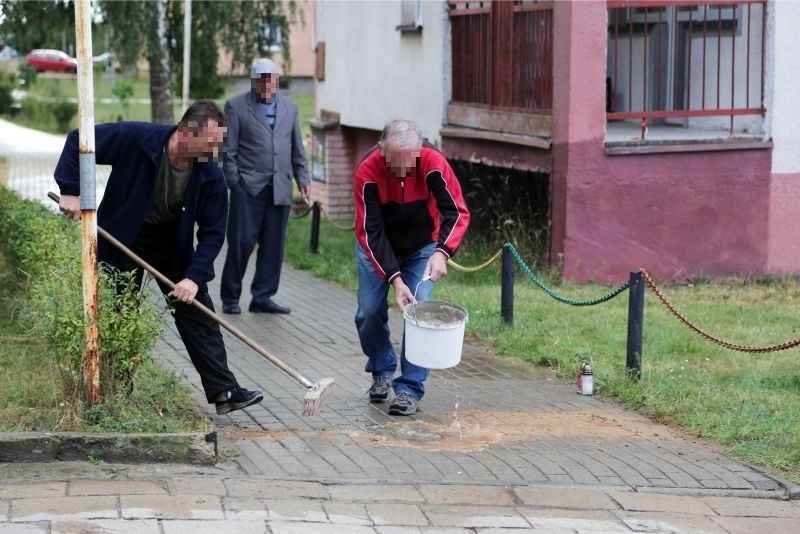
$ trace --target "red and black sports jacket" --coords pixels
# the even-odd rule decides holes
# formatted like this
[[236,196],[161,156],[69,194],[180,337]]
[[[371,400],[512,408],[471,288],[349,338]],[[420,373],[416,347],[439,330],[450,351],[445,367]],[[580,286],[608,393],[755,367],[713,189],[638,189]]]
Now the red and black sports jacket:
[[398,261],[432,243],[449,258],[455,254],[467,229],[470,215],[463,198],[459,182],[447,161],[431,144],[426,142],[422,147],[416,173],[405,179],[397,179],[390,174],[377,144],[364,156],[355,173],[354,197],[356,210],[356,220],[355,229],[358,242],[369,257],[377,273],[389,281],[401,274]]

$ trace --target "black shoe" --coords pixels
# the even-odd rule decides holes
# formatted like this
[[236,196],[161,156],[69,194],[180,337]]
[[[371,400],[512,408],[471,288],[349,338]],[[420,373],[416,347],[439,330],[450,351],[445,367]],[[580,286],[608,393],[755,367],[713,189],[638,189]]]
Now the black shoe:
[[290,308],[279,305],[269,298],[265,298],[257,301],[251,301],[249,308],[249,311],[255,313],[289,314],[291,312]]
[[242,409],[260,402],[263,400],[263,394],[258,391],[250,391],[240,387],[236,387],[228,391],[228,398],[224,401],[215,401],[217,415],[222,415],[232,411]]
[[228,314],[241,314],[241,309],[239,305],[237,304],[224,304],[223,302],[222,309],[223,313]]

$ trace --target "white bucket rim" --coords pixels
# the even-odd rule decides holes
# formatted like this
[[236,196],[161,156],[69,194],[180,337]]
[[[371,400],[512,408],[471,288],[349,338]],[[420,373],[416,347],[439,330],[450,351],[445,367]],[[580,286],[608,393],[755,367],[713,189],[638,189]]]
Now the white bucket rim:
[[[411,324],[422,328],[433,329],[448,329],[460,327],[468,322],[469,314],[465,308],[459,305],[449,301],[439,300],[420,301],[407,305],[403,310],[403,316],[406,321]],[[424,307],[432,304],[441,305],[443,304],[449,306],[455,311],[463,315],[460,319],[445,323],[433,323],[426,321],[422,321],[417,319],[414,314],[417,306]]]

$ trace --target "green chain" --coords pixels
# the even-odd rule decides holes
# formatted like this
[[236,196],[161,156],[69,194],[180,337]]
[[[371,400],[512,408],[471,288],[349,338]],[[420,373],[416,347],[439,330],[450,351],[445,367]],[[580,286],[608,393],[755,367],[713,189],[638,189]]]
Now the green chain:
[[551,297],[560,302],[574,306],[589,306],[599,304],[610,300],[629,288],[630,282],[628,281],[616,288],[606,295],[592,300],[578,301],[563,297],[557,294],[545,285],[530,269],[525,263],[512,243],[507,243],[506,245],[515,257],[522,270],[530,277],[532,281]]

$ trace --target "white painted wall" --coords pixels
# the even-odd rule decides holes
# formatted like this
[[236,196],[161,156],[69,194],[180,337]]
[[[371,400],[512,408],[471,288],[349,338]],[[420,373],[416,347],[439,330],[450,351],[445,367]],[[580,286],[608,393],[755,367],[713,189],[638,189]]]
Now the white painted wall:
[[402,33],[395,28],[401,23],[401,2],[397,0],[362,1],[318,0],[316,7],[316,39],[325,42],[326,52],[325,80],[316,84],[316,113],[323,109],[340,113],[340,120],[343,125],[378,130],[389,120],[395,118],[408,118],[418,123],[424,136],[435,142],[439,141],[439,131],[443,122],[444,98],[444,34],[446,21],[446,3],[439,0],[423,0],[421,4],[423,29],[421,33]]
[[800,1],[776,1],[769,4],[769,9],[774,10],[774,17],[770,17],[773,39],[773,46],[768,48],[770,57],[768,62],[767,79],[767,110],[771,133],[774,145],[772,167],[773,173],[800,173],[800,108],[797,101],[797,89],[800,85],[800,33],[797,28],[800,21]]

